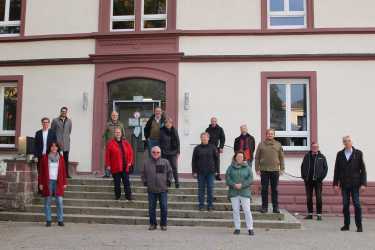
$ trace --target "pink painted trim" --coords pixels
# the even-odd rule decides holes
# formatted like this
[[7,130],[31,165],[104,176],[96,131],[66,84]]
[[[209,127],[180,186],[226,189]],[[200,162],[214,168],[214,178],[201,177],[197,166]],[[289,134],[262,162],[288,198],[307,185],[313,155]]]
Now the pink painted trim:
[[[296,30],[302,31],[309,31],[314,28],[314,5],[313,1],[315,0],[306,0],[306,28],[298,29]],[[270,29],[268,27],[268,0],[261,0],[261,30],[266,30]],[[280,31],[279,28],[278,31]]]
[[[318,138],[317,103],[317,73],[314,71],[292,71],[288,72],[261,72],[261,137],[264,141],[268,122],[267,121],[268,108],[267,91],[267,84],[269,79],[276,79],[305,78],[309,79],[310,106],[310,140],[313,141],[318,142]],[[290,152],[290,154],[299,157],[304,153],[302,152]]]
[[6,149],[0,149],[3,151],[7,151],[7,152],[15,150],[15,152],[18,148],[18,138],[21,134],[22,116],[22,108],[23,88],[23,75],[6,75],[4,76],[0,75],[0,82],[16,82],[17,84],[17,109],[16,119],[15,140],[15,148],[17,149],[12,148]]
[[27,1],[28,0],[21,0],[21,12],[20,29],[20,36],[23,37],[25,36],[26,17]]
[[[135,0],[135,32],[140,32],[143,24],[142,23],[142,0]],[[109,0],[111,1],[113,0]]]

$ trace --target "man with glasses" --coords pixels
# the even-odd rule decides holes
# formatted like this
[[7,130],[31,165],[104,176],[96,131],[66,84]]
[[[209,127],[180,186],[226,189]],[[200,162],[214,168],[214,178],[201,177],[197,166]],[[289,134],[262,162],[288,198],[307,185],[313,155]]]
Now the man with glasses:
[[357,227],[357,232],[363,232],[362,221],[362,214],[360,200],[360,193],[365,191],[367,184],[367,178],[365,164],[363,158],[363,152],[353,147],[351,136],[344,136],[343,139],[344,149],[338,152],[337,155],[335,165],[333,185],[334,190],[338,193],[341,191],[343,202],[344,225],[341,229],[341,231],[349,231],[350,227],[350,196],[352,199],[355,210],[355,223]]
[[168,160],[161,158],[161,150],[159,146],[154,146],[151,150],[151,158],[146,159],[141,169],[141,179],[143,183],[147,188],[148,193],[149,211],[149,221],[150,223],[149,230],[155,230],[157,227],[156,212],[157,200],[159,200],[160,210],[160,227],[162,231],[167,231],[167,222],[168,204],[167,206],[168,198],[168,187],[170,187],[172,179],[172,169]]
[[60,116],[54,119],[53,119],[51,127],[55,132],[57,137],[57,141],[63,152],[64,162],[65,160],[66,166],[66,174],[67,178],[71,178],[69,174],[69,163],[70,141],[70,136],[72,129],[72,121],[67,116],[68,108],[63,106],[60,110]]
[[39,169],[42,156],[46,154],[48,148],[50,148],[51,143],[57,141],[57,138],[55,132],[51,129],[49,127],[50,123],[50,119],[46,117],[41,118],[42,128],[35,133],[34,148],[34,155],[37,159],[38,161],[37,165],[38,171],[39,174]]

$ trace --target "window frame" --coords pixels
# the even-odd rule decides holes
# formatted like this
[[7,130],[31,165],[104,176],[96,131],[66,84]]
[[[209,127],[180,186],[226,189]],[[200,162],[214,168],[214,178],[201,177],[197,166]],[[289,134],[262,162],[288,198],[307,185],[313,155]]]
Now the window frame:
[[[3,130],[3,120],[2,118],[4,114],[4,89],[7,87],[13,87],[17,88],[17,105],[18,103],[18,92],[17,83],[13,82],[0,82],[0,117],[1,115],[0,122],[0,136],[10,136],[8,137],[14,136],[15,138],[15,142],[17,141],[16,134],[16,128],[13,130]],[[1,144],[0,142],[0,149],[3,148],[16,148],[16,143],[14,144]],[[16,120],[17,118],[17,112],[18,112],[16,107]]]
[[[283,146],[284,151],[305,151],[310,150],[311,137],[310,118],[311,114],[310,103],[310,92],[309,79],[305,78],[293,78],[289,79],[283,78],[279,79],[275,78],[273,79],[267,79],[267,104],[268,102],[267,111],[267,127],[271,127],[270,124],[271,122],[270,117],[271,113],[270,98],[270,86],[273,84],[282,85],[286,85],[286,91],[285,95],[286,99],[286,130],[282,131],[278,130],[275,130],[275,137],[299,138],[306,137],[307,141],[306,146]],[[307,127],[307,131],[295,131],[291,130],[291,125],[292,123],[290,118],[292,113],[291,106],[291,85],[293,85],[302,84],[306,86],[306,92]]]
[[[132,0],[134,1],[134,15],[116,16],[113,15],[113,6],[114,0],[110,0],[110,32],[128,32],[135,31],[136,27],[136,0]],[[133,21],[134,23],[134,28],[132,29],[113,29],[113,22],[115,22],[116,21]]]
[[10,1],[12,0],[5,0],[5,6],[4,21],[0,21],[0,27],[6,27],[15,26],[19,26],[19,33],[10,33],[0,34],[0,38],[3,37],[16,37],[22,35],[23,31],[21,30],[23,29],[22,24],[23,15],[24,1],[20,0],[21,6],[20,20],[15,21],[11,21],[9,20],[10,8]]
[[[284,11],[271,11],[271,1],[273,0],[267,0],[267,27],[270,29],[303,29],[307,28],[307,0],[303,0],[304,6],[304,11],[290,11],[289,8],[289,1],[291,0],[283,0],[284,2]],[[282,25],[272,26],[271,23],[271,18],[274,17],[301,17],[303,16],[304,18],[304,24],[302,25]]]
[[[148,14],[144,14],[144,4],[145,0],[142,0],[141,3],[141,31],[154,31],[167,30],[168,28],[168,0],[164,0],[166,1],[166,14],[154,14],[152,15]],[[144,22],[147,21],[154,21],[156,20],[165,20],[165,24],[166,24],[164,28],[145,28],[144,26]]]

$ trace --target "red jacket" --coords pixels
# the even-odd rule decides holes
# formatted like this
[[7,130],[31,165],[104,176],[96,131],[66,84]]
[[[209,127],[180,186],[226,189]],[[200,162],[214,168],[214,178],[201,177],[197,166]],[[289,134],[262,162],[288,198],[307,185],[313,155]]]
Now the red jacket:
[[[49,183],[50,180],[49,173],[48,155],[43,155],[40,164],[40,168],[38,178],[38,183],[39,185],[43,185],[42,196],[46,197],[50,196]],[[56,196],[63,196],[64,194],[64,185],[67,185],[65,166],[64,159],[62,156],[59,159],[58,174],[57,179]]]
[[[115,139],[111,139],[108,143],[106,147],[105,159],[106,165],[110,167],[111,171],[112,174],[116,173],[123,172],[123,161],[120,147],[119,146]],[[133,151],[131,145],[124,139],[123,138],[122,143],[125,153],[126,164],[126,168],[125,169],[126,173],[129,173],[130,166],[134,165],[133,164],[134,157],[133,156]]]

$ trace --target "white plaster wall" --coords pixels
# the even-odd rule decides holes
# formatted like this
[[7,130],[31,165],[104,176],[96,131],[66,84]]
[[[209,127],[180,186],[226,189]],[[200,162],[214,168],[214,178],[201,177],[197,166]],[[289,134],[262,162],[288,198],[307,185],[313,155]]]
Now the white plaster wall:
[[95,40],[83,39],[85,40],[71,40],[49,41],[28,42],[14,43],[0,43],[0,60],[25,60],[29,59],[68,58],[87,58],[91,54],[95,54]]
[[[230,63],[181,63],[179,69],[179,130],[181,138],[181,147],[180,172],[191,172],[191,157],[193,148],[190,144],[199,143],[199,135],[208,125],[210,116],[218,116],[219,124],[224,127],[227,138],[226,144],[232,146],[235,137],[239,135],[239,125],[247,122],[250,133],[254,135],[258,144],[261,134],[261,120],[260,72],[265,71],[317,71],[318,105],[318,138],[322,152],[328,157],[329,169],[328,180],[332,180],[334,163],[337,151],[342,148],[341,141],[342,136],[348,134],[353,135],[355,145],[364,152],[369,181],[375,181],[375,171],[372,167],[375,161],[371,156],[375,154],[371,132],[375,126],[375,119],[373,115],[373,94],[375,90],[373,71],[375,67],[375,61],[358,61],[324,62],[318,61],[316,62],[298,62]],[[299,176],[301,159],[287,157],[286,162],[286,171]],[[232,155],[232,149],[226,149],[222,159],[221,171],[224,173]],[[191,92],[191,108],[188,112],[183,110],[183,96],[185,92]],[[186,116],[190,124],[185,125],[187,121]],[[286,179],[292,178],[282,177]]]
[[261,21],[260,6],[260,0],[203,0],[177,0],[177,28],[180,29],[192,30],[197,29],[259,29]]
[[314,0],[314,17],[315,27],[320,28],[350,27],[375,27],[375,1],[371,0],[362,0],[358,1],[348,0]]
[[187,55],[256,55],[279,54],[313,54],[336,53],[375,53],[375,35],[371,34],[365,34],[361,35],[357,34],[355,35],[294,35],[272,36],[213,36],[203,37],[199,36],[189,37],[180,37],[179,47],[181,52],[183,52]]
[[94,32],[98,31],[99,7],[99,0],[32,0],[27,1],[25,34],[30,35],[66,34]]
[[[29,67],[18,67],[0,68],[0,75],[24,75],[22,109],[22,113],[21,136],[34,136],[36,131],[41,127],[40,119],[45,116],[51,119],[57,117],[61,106],[67,106],[69,110],[68,116],[72,119],[73,125],[71,140],[71,147],[70,160],[79,162],[78,171],[91,171],[92,132],[93,106],[94,67],[94,65],[74,65],[72,66],[51,66]],[[82,104],[83,92],[87,92],[89,99],[87,111],[83,111]]]

